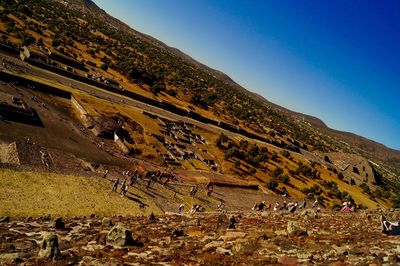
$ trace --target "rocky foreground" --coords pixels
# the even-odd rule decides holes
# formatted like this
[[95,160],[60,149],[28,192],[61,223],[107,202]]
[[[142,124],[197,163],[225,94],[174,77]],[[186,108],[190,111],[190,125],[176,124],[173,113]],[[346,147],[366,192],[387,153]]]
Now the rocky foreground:
[[[266,212],[262,213],[200,214],[185,216],[174,214],[166,214],[162,216],[138,217],[122,217],[102,218],[98,217],[69,219],[43,217],[36,219],[15,220],[7,218],[2,219],[0,225],[0,264],[11,265],[123,265],[255,265],[281,264],[286,265],[329,264],[333,265],[356,264],[382,264],[395,265],[400,263],[400,236],[387,236],[381,233],[379,220],[380,214],[367,212],[353,213],[323,212],[315,213],[312,209],[293,214]],[[392,212],[387,214],[388,218],[395,219],[398,213]]]

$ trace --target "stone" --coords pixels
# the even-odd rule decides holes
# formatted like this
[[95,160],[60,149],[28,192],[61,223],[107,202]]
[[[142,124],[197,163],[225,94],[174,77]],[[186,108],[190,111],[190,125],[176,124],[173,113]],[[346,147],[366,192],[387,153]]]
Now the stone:
[[43,239],[40,245],[40,249],[38,255],[39,258],[48,259],[50,258],[55,259],[59,258],[61,254],[59,248],[58,243],[58,239],[57,235],[52,232],[47,232],[43,235]]
[[6,216],[5,217],[1,217],[0,219],[0,223],[6,223],[10,222],[10,217]]
[[184,236],[184,231],[182,230],[174,229],[172,233],[172,237],[180,237]]
[[289,236],[300,236],[307,235],[307,230],[298,222],[293,221],[289,221],[287,224],[287,232]]
[[44,216],[43,215],[43,220],[46,221],[50,221],[51,220],[51,216],[52,215],[48,214]]
[[246,233],[242,232],[229,231],[224,235],[219,238],[225,241],[230,241],[240,238],[244,238],[246,235]]
[[228,255],[231,256],[234,254],[228,249],[226,249],[221,247],[217,247],[216,249],[216,253],[224,255]]
[[107,235],[106,239],[106,243],[113,246],[117,247],[134,246],[143,246],[143,243],[135,241],[132,236],[132,233],[130,229],[129,229],[125,226],[121,224],[116,224],[110,231]]
[[299,262],[298,261],[296,258],[289,257],[284,255],[285,256],[282,256],[278,257],[278,263],[282,264],[283,265],[298,265]]
[[149,215],[149,218],[148,216],[149,221],[155,221],[156,219],[156,218],[153,212]]
[[218,216],[218,218],[216,228],[217,231],[225,230],[229,226],[230,222],[228,218],[225,214],[222,214]]
[[54,220],[54,224],[53,225],[55,229],[64,229],[65,227],[65,225],[61,217],[59,217]]
[[305,218],[314,218],[314,219],[318,218],[318,215],[316,211],[311,209],[307,209],[305,210],[301,213],[301,217],[302,216]]
[[108,227],[113,225],[111,219],[107,217],[104,217],[102,220],[102,226],[104,227]]
[[0,254],[0,264],[4,264],[15,263],[22,262],[22,260],[19,255],[18,253],[3,253],[5,254]]
[[207,250],[217,248],[222,246],[224,242],[222,241],[213,241],[211,242],[210,242],[204,246],[204,250]]

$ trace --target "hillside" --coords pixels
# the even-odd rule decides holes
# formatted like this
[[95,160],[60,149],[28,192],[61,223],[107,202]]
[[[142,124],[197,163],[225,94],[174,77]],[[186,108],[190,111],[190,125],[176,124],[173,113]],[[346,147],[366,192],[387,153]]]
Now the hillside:
[[[108,15],[105,11],[101,9],[91,0],[82,0],[80,1],[71,1],[76,3],[73,7],[79,9],[107,22],[108,23],[142,38],[161,49],[164,49],[173,54],[179,57],[219,80],[232,87],[240,93],[244,93],[252,100],[259,102],[265,106],[272,107],[292,119],[305,119],[303,120],[312,124],[312,125],[323,129],[324,134],[336,138],[340,141],[345,141],[353,147],[365,153],[364,155],[393,166],[397,168],[399,166],[400,158],[400,151],[395,150],[388,148],[383,145],[354,134],[350,134],[346,132],[330,129],[326,125],[324,122],[317,118],[309,115],[296,112],[270,102],[263,97],[247,90],[235,82],[232,78],[220,71],[211,68],[195,60],[190,56],[185,54],[176,48],[170,47],[160,41],[149,36],[134,30],[124,23],[117,19]],[[294,131],[298,129],[290,125],[286,125],[288,130],[289,129]],[[333,143],[334,146],[339,146],[337,143]],[[311,144],[314,140],[310,140]]]

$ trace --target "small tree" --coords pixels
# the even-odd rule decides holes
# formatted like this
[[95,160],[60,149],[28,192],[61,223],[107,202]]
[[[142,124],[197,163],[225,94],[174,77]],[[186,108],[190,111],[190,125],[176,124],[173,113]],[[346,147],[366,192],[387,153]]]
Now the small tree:
[[282,175],[284,176],[280,176],[282,177],[280,178],[282,183],[285,184],[289,184],[290,182],[290,177],[286,175]]
[[291,157],[290,156],[290,152],[287,150],[283,150],[282,152],[282,156],[286,157],[287,158]]
[[236,160],[234,166],[236,167],[234,168],[240,169],[241,163],[239,160]]
[[57,38],[56,38],[52,40],[52,46],[56,48],[62,43],[61,39]]
[[100,67],[102,70],[107,71],[108,69],[108,64],[107,63],[103,63]]
[[251,167],[249,170],[251,174],[255,174],[256,172],[256,168],[255,167]]
[[338,178],[341,180],[345,179],[344,178],[343,172],[342,174],[341,171],[338,175]]
[[278,157],[278,154],[274,151],[273,150],[271,157],[271,158],[273,161],[277,161]]
[[266,183],[267,188],[274,191],[278,186],[278,182],[275,178],[270,181]]

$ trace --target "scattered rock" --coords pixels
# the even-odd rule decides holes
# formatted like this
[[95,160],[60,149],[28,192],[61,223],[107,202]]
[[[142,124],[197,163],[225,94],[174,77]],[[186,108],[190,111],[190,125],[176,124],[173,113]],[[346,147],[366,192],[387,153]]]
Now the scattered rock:
[[55,229],[64,229],[65,227],[65,225],[61,217],[59,217],[54,220],[54,224],[53,225]]
[[156,219],[156,218],[153,212],[149,215],[149,218],[148,216],[149,221],[155,221]]
[[220,237],[220,238],[225,241],[230,241],[240,238],[244,238],[246,235],[246,233],[242,232],[229,231],[224,235]]
[[282,256],[278,257],[278,263],[285,265],[297,265],[299,263],[297,259],[295,258],[290,257],[283,255],[285,256]]
[[307,235],[307,231],[304,227],[303,228],[299,222],[291,221],[290,220],[287,224],[287,232],[289,236],[298,236]]
[[221,214],[221,216],[220,214],[217,221],[216,230],[219,231],[224,230],[229,226],[230,222],[228,218],[225,214]]
[[0,219],[0,223],[6,223],[10,222],[10,217],[6,216],[5,217],[1,217]]
[[5,254],[0,254],[0,264],[7,264],[16,263],[18,264],[22,262],[22,259],[18,253],[3,253]]
[[221,247],[222,246],[224,242],[222,241],[213,241],[209,243],[204,246],[203,250],[208,250],[213,249],[219,247]]
[[234,254],[229,250],[221,247],[217,247],[216,249],[216,253],[224,255],[228,255],[231,256]]
[[315,219],[318,218],[318,215],[316,211],[311,209],[307,209],[305,210],[301,213],[301,217],[302,216],[307,219],[307,218],[311,218]]
[[48,232],[44,234],[43,239],[40,245],[40,249],[38,255],[39,258],[47,259],[50,258],[55,259],[59,258],[61,254],[58,245],[58,236],[51,232]]
[[107,236],[106,241],[107,244],[110,245],[117,247],[134,246],[143,246],[143,243],[136,241],[132,238],[132,231],[123,225],[119,224],[116,224],[110,231]]
[[102,226],[107,227],[111,226],[113,225],[111,219],[106,217],[105,216],[102,220]]
[[181,230],[174,229],[172,233],[172,237],[180,237],[184,236],[184,232],[185,231]]

